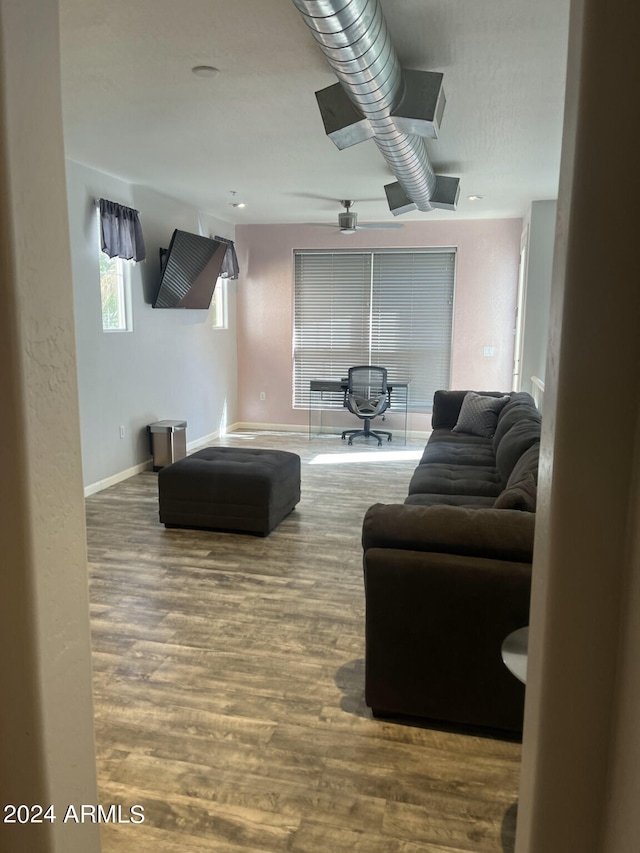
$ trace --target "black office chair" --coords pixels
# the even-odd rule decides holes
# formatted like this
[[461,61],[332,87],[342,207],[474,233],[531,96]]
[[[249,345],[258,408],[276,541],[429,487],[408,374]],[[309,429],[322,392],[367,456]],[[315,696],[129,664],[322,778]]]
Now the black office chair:
[[343,430],[342,439],[349,435],[348,444],[352,444],[354,438],[362,436],[368,439],[371,435],[376,438],[380,447],[382,441],[381,436],[386,435],[388,441],[392,441],[392,432],[371,429],[371,420],[384,412],[389,407],[389,393],[387,385],[387,370],[381,367],[371,366],[357,366],[348,369],[348,386],[345,392],[344,404],[351,412],[364,421],[364,429]]

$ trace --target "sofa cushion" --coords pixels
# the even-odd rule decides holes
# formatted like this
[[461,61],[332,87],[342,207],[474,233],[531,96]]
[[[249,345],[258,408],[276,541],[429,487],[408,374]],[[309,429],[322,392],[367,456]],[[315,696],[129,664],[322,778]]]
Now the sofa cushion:
[[441,464],[421,464],[415,470],[409,485],[409,494],[444,494],[497,497],[504,487],[497,469],[493,466]]
[[430,506],[439,505],[462,506],[470,508],[489,507],[493,507],[496,499],[492,496],[480,495],[432,494],[412,494],[405,499],[404,503],[408,505]]
[[533,474],[530,472],[526,472],[521,479],[508,485],[495,501],[494,507],[500,509],[510,509],[531,512],[536,512],[537,488]]
[[479,445],[485,446],[492,449],[493,447],[492,439],[459,432],[454,432],[450,429],[439,429],[432,432],[429,438],[427,446],[439,442],[444,442],[450,444],[455,444],[460,446]]
[[483,395],[470,391],[465,395],[456,424],[453,428],[453,432],[460,432],[485,437],[492,437],[495,432],[499,413],[509,401],[509,396],[495,397]]
[[504,484],[506,484],[517,462],[525,451],[540,440],[541,428],[540,422],[533,419],[527,419],[514,424],[503,437],[496,450],[496,465]]
[[486,439],[475,442],[455,440],[463,437],[459,434],[455,434],[447,431],[450,440],[443,440],[429,441],[423,453],[419,464],[446,464],[481,465],[495,467],[495,455],[490,441]]

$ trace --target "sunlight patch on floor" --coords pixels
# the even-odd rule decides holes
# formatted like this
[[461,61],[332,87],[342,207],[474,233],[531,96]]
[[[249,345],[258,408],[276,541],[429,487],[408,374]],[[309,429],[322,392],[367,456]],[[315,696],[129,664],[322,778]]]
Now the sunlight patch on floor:
[[312,459],[309,464],[323,465],[344,464],[353,464],[377,462],[381,463],[385,462],[400,461],[419,461],[422,455],[423,450],[407,450],[397,451],[378,451],[349,453],[319,454]]

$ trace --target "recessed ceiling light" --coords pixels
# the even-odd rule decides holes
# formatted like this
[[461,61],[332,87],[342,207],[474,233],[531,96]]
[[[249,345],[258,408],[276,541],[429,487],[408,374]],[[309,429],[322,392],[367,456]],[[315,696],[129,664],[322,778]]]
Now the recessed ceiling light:
[[191,69],[193,74],[200,77],[206,77],[210,78],[218,76],[221,73],[219,69],[215,67],[207,65],[198,65]]
[[468,200],[472,201],[476,201],[480,200],[484,198],[484,196],[478,195],[469,195],[468,198]]

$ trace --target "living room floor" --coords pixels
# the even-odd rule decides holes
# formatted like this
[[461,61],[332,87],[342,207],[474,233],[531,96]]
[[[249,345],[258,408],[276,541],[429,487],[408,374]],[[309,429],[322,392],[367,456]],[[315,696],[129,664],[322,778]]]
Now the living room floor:
[[[237,447],[265,447],[295,451],[302,459],[302,502],[267,538],[193,530],[167,530],[158,521],[156,473],[145,472],[86,499],[99,792],[102,806],[121,805],[122,822],[101,826],[103,852],[215,853],[353,853],[512,853],[521,751],[519,743],[432,727],[373,719],[364,702],[364,603],[360,535],[363,515],[370,504],[402,502],[424,443],[347,444],[335,436],[311,440],[303,433],[232,433],[213,444]],[[125,822],[133,805],[144,806],[144,823]]]

